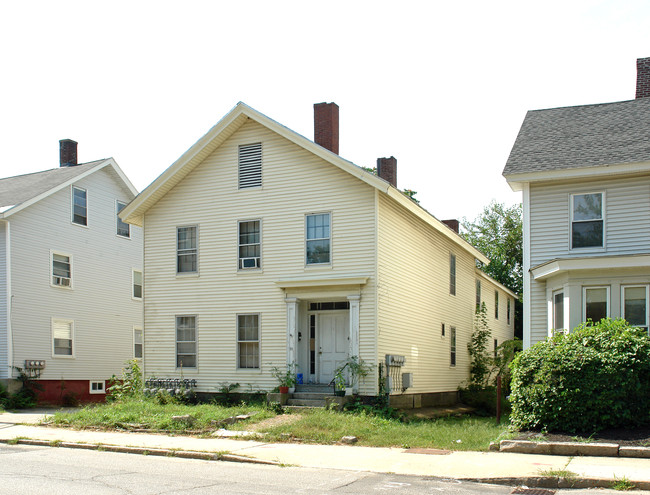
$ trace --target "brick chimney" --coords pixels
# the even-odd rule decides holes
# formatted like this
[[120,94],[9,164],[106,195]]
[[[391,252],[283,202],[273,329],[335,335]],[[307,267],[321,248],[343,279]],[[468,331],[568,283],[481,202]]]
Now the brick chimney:
[[64,139],[59,141],[60,145],[60,167],[77,166],[77,142],[69,139]]
[[397,162],[395,157],[391,156],[390,158],[377,158],[377,175],[381,178],[387,181],[395,187],[397,187]]
[[321,146],[337,154],[339,153],[339,108],[337,104],[323,102],[314,104],[314,141]]
[[443,223],[453,230],[458,234],[459,232],[459,221],[455,219],[450,219],[448,220],[442,220],[442,224]]
[[648,97],[650,96],[650,58],[641,58],[637,60],[637,72],[636,95],[636,99]]

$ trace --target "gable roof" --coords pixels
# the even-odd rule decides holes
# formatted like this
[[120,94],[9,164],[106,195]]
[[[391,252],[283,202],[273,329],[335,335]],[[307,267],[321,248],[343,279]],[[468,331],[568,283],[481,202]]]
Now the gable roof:
[[610,103],[528,111],[502,174],[511,182],[526,178],[526,174],[549,175],[549,173],[589,168],[650,162],[650,98],[642,98],[634,100]]
[[109,166],[121,180],[126,188],[131,192],[133,196],[137,195],[137,191],[112,158],[108,158],[73,166],[61,167],[44,171],[0,179],[0,218],[6,218],[46,197],[95,172]]
[[345,171],[387,195],[442,234],[472,254],[475,258],[484,263],[490,262],[483,254],[453,231],[386,181],[366,171],[362,168],[319,145],[243,103],[239,103],[146,188],[120,213],[120,217],[126,222],[139,226],[143,225],[145,212],[154,205],[167,193],[225,141],[249,119],[253,120],[331,164]]

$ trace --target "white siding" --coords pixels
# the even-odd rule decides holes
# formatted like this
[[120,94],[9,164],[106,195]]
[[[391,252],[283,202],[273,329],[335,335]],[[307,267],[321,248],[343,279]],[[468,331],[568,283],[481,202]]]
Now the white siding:
[[602,250],[569,250],[570,232],[569,195],[577,193],[605,192],[605,253],[610,255],[646,253],[650,250],[650,177],[640,178],[582,182],[578,184],[568,184],[531,186],[531,216],[530,220],[531,238],[531,267],[555,258],[594,256],[600,256],[604,254]]
[[[131,227],[131,239],[120,238],[116,234],[116,200],[131,201],[132,195],[106,167],[75,183],[88,191],[88,228],[71,224],[71,188],[66,188],[25,209],[11,217],[12,323],[14,346],[14,366],[22,366],[25,359],[45,359],[46,367],[41,379],[108,379],[113,374],[119,375],[125,361],[133,357],[132,333],[134,325],[142,325],[142,302],[131,300],[131,274],[133,268],[142,269],[142,229]],[[51,318],[74,320],[74,358],[52,357]],[[72,271],[73,289],[51,287],[51,250],[71,255],[73,262]]]
[[[487,303],[491,325],[499,339],[512,338],[514,331],[514,305],[510,329],[505,326],[505,292],[500,293],[501,314],[498,322],[494,321],[494,285],[476,273],[474,257],[384,196],[379,194],[378,228],[378,359],[383,360],[386,354],[404,355],[407,363],[402,372],[414,372],[414,387],[405,393],[447,392],[457,390],[458,386],[469,377],[469,359],[467,347],[473,328],[475,305],[475,280],[480,277],[482,285],[482,300]],[[456,254],[456,295],[449,295],[449,253]],[[456,327],[456,366],[450,366],[450,327]],[[442,324],[446,326],[442,336]]]
[[8,323],[7,319],[8,315],[7,298],[7,268],[6,264],[7,260],[6,245],[6,223],[0,220],[0,379],[9,377],[8,356]]
[[[174,315],[197,315],[198,353],[198,369],[182,369],[185,378],[197,378],[200,391],[215,392],[225,383],[240,383],[243,388],[270,389],[278,384],[269,374],[270,366],[285,364],[287,357],[287,316],[284,291],[274,282],[290,276],[365,274],[371,278],[361,291],[360,313],[361,327],[361,358],[374,361],[375,302],[374,261],[375,240],[373,188],[254,122],[249,120],[145,214],[145,285],[146,289],[145,326],[146,374],[160,377],[180,376],[175,366]],[[305,213],[331,212],[332,246],[332,264],[327,266],[305,266]],[[261,370],[237,370],[236,355],[236,315],[242,313],[260,313]],[[237,271],[237,221],[261,219],[261,270]],[[199,275],[176,275],[176,226],[199,225]],[[262,142],[262,187],[239,190],[237,184],[237,155],[238,145]],[[308,328],[298,326],[303,336],[308,335]]]

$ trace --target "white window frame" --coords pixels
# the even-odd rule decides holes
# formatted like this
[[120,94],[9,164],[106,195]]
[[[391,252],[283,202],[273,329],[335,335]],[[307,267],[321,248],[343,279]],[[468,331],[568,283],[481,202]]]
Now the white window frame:
[[[567,325],[566,325],[568,313],[568,307],[566,294],[565,287],[560,289],[554,290],[551,293],[551,324],[550,328],[551,332],[551,335],[555,335],[557,332],[566,333],[567,331]],[[562,295],[562,309],[563,311],[562,318],[563,325],[561,329],[556,328],[556,306],[555,301],[556,295]]]
[[481,306],[482,300],[481,285],[481,281],[480,279],[476,279],[475,284],[475,297],[476,309],[479,310]]
[[[189,366],[183,365],[181,369],[198,370],[198,315],[186,314],[181,314],[179,315],[175,315],[174,319],[175,355],[175,365],[176,369],[180,369],[178,357],[179,356],[178,347],[178,343],[185,343],[194,342],[194,346],[195,366]],[[187,317],[194,318],[194,341],[178,341],[178,318],[185,318]],[[185,355],[191,355],[191,353],[181,353]]]
[[[236,354],[237,370],[252,371],[261,370],[261,313],[238,313],[236,316]],[[241,340],[239,337],[239,332],[240,328],[239,324],[240,318],[247,316],[257,316],[257,340]],[[240,359],[241,352],[240,351],[240,344],[248,344],[251,343],[257,343],[257,359],[258,367],[242,367]]]
[[606,289],[606,315],[605,317],[609,318],[610,316],[611,297],[610,296],[610,286],[600,285],[595,286],[582,286],[582,321],[585,322],[587,321],[586,311],[587,295],[587,291],[593,289]]
[[[333,261],[333,232],[332,228],[333,222],[333,216],[331,211],[325,211],[323,212],[316,212],[305,214],[304,223],[304,235],[305,241],[304,246],[305,266],[331,266]],[[329,242],[329,262],[311,263],[308,261],[307,250],[307,243],[310,241],[314,241],[325,240],[326,238]],[[308,239],[308,232],[307,221],[308,217],[318,216],[321,215],[328,215],[329,219],[329,237],[318,238]]]
[[[199,226],[195,224],[196,225],[181,225],[176,227],[175,232],[175,251],[176,275],[182,276],[193,275],[198,275],[199,271]],[[195,233],[196,245],[193,249],[196,259],[196,270],[192,271],[178,271],[179,265],[179,258],[180,254],[178,237],[179,229],[183,228],[195,228]],[[183,251],[192,251],[192,249],[187,249]]]
[[457,274],[457,259],[456,254],[450,253],[449,260],[449,267],[450,265],[449,274],[449,294],[455,296],[457,287],[456,288]]
[[[133,326],[133,355],[134,359],[141,360],[144,358],[144,332],[142,326]],[[142,355],[138,357],[136,354],[136,345],[141,345],[140,353]],[[136,340],[136,334],[140,332],[141,342],[138,344]],[[196,335],[196,329],[195,332]]]
[[[89,206],[88,193],[87,189],[77,186],[72,185],[71,188],[71,223],[78,226],[88,228],[89,220],[88,222],[89,214],[88,216]],[[75,216],[74,209],[75,203],[74,205],[75,190],[79,190],[85,192],[85,220],[86,220],[85,224],[75,222],[74,217]]]
[[[92,394],[106,394],[105,384],[105,380],[92,380],[90,381],[89,382],[89,393]],[[101,389],[93,389],[93,385],[98,385],[101,384]]]
[[645,288],[646,320],[645,325],[632,325],[632,326],[641,328],[644,327],[650,332],[650,292],[648,284],[628,284],[624,285],[621,285],[621,317],[626,319],[625,310],[625,288]]
[[[119,217],[119,213],[123,208],[127,206],[127,202],[116,200],[115,215],[116,220],[115,224],[115,228],[116,236],[122,238],[126,239],[130,239],[130,224],[122,221]],[[125,235],[120,234],[119,231],[120,224],[125,224],[128,233]],[[121,209],[120,205],[123,205]]]
[[[52,358],[57,359],[75,359],[76,348],[74,336],[75,334],[75,327],[74,320],[61,318],[56,318],[52,317],[51,320],[51,346]],[[54,331],[54,327],[56,323],[70,324],[71,355],[63,354],[55,354]]]
[[455,326],[450,326],[450,367],[455,367],[457,364],[457,334]]
[[495,289],[494,293],[495,295],[495,305],[494,316],[495,320],[498,320],[499,318],[499,294],[498,289]]
[[[144,279],[142,270],[138,270],[134,268],[132,270],[132,287],[131,295],[133,300],[139,301],[143,300],[144,292]],[[141,296],[139,297],[135,295],[136,281],[135,282],[136,273],[140,273],[141,279],[140,290]]]
[[[73,259],[72,255],[68,254],[58,251],[50,250],[50,286],[53,287],[69,290],[73,290]],[[54,281],[55,277],[58,278],[65,279],[65,277],[61,277],[55,276],[54,271],[54,256],[60,256],[67,257],[70,269],[69,285],[56,284]]]
[[[606,207],[606,196],[605,191],[594,191],[590,192],[581,192],[571,193],[569,196],[569,242],[570,250],[579,252],[602,251],[606,249],[606,221],[605,217]],[[602,221],[602,246],[596,246],[574,247],[573,244],[573,227],[574,221],[573,217],[574,213],[574,198],[577,196],[594,195],[599,193],[601,196],[601,216],[600,221]],[[576,221],[576,223],[581,223],[589,221],[597,221],[595,220],[585,220],[583,221]]]
[[[241,220],[237,222],[237,250],[238,270],[245,271],[258,270],[262,268],[261,264],[262,252],[262,219],[251,219],[249,220]],[[241,244],[241,225],[244,223],[249,223],[252,222],[257,222],[259,226],[259,243]],[[243,267],[243,259],[252,259],[250,258],[242,258],[240,255],[240,248],[243,246],[257,245],[259,246],[259,255],[256,259],[256,266],[252,267]]]

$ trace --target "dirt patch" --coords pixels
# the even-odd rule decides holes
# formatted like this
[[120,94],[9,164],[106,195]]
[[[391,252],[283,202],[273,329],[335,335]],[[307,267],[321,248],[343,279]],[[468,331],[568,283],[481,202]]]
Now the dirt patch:
[[269,418],[258,423],[251,425],[246,428],[249,431],[261,431],[267,428],[292,423],[300,419],[301,416],[297,414],[283,414],[270,418]]
[[650,446],[650,425],[632,429],[620,428],[604,430],[590,436],[585,436],[551,433],[543,433],[531,431],[527,431],[519,432],[515,438],[521,440],[560,442],[579,442],[602,443],[616,443],[623,446],[642,446],[646,447]]

